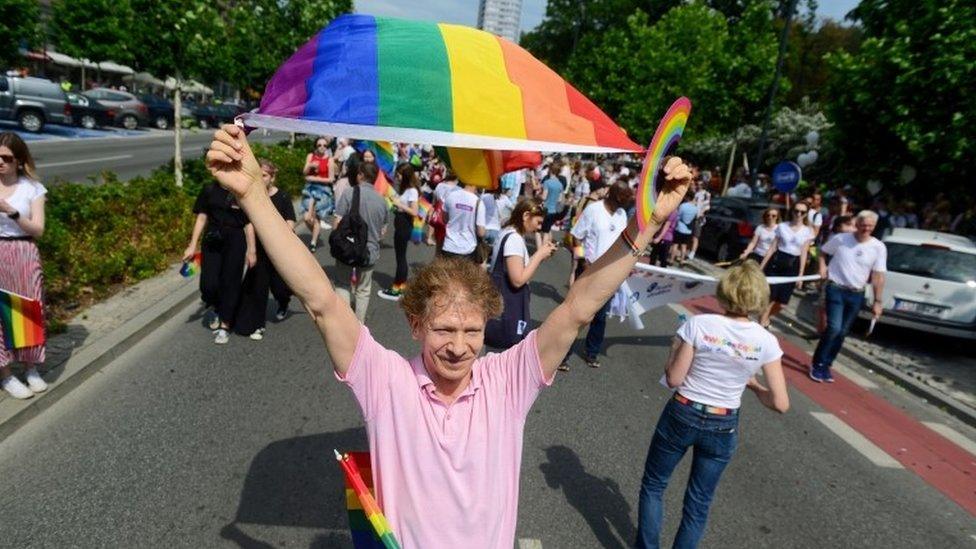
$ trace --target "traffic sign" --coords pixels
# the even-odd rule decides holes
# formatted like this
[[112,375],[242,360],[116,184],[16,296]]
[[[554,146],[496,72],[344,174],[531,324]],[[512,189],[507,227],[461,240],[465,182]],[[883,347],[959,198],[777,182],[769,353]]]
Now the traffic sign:
[[802,176],[802,171],[799,165],[791,161],[783,161],[776,165],[772,172],[772,182],[774,187],[781,192],[792,192],[797,186],[801,180]]

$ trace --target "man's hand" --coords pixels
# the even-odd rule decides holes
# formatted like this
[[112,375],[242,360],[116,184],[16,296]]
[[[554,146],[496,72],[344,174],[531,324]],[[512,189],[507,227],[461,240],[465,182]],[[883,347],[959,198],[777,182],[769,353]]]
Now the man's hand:
[[244,196],[253,189],[263,186],[260,168],[248,144],[243,129],[228,123],[215,133],[214,137],[206,156],[207,166],[220,185],[240,198]]
[[883,310],[882,303],[879,299],[874,299],[872,306],[872,310],[873,318],[878,319],[882,314]]
[[[681,203],[691,182],[691,172],[687,165],[678,157],[671,157],[666,160],[663,170],[665,177],[661,192],[657,198],[652,218],[652,223],[658,226],[663,225],[671,214]],[[641,196],[635,198],[641,201]]]
[[188,262],[192,260],[194,256],[196,251],[194,247],[188,246],[185,250],[182,257],[182,262]]

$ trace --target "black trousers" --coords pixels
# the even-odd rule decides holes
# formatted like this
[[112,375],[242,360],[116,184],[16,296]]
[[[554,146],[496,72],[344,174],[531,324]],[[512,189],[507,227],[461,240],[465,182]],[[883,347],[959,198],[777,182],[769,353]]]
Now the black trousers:
[[278,309],[287,309],[289,305],[292,293],[289,287],[278,272],[273,265],[270,265],[270,290],[272,295],[277,303]]
[[265,327],[267,306],[269,294],[271,265],[269,259],[261,246],[258,246],[257,255],[257,261],[254,267],[248,269],[243,281],[237,313],[233,327],[235,332],[241,335],[249,335],[257,330]]
[[409,265],[407,259],[407,250],[411,236],[413,219],[411,215],[403,212],[397,212],[394,219],[394,247],[396,262],[396,270],[393,285],[401,285],[406,283],[408,277]]
[[214,308],[221,321],[230,325],[234,323],[241,293],[246,249],[246,241],[243,229],[224,228],[219,230],[220,236],[219,242],[205,242],[202,248],[202,260],[200,282],[200,289],[203,302]]

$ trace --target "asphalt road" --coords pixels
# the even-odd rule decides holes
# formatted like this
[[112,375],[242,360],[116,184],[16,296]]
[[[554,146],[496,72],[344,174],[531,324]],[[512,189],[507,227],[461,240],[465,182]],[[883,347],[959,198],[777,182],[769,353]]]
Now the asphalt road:
[[[100,174],[104,171],[112,171],[123,181],[142,175],[146,175],[154,169],[170,161],[174,154],[174,137],[171,131],[146,130],[145,135],[135,136],[38,141],[29,145],[42,181],[47,185],[59,180],[77,182],[100,180]],[[204,149],[212,140],[213,130],[188,130],[183,133],[183,158],[190,159],[202,156]],[[266,135],[261,131],[256,131],[248,138],[254,141],[272,143],[288,139],[288,134],[272,131]]]
[[[293,301],[289,318],[270,326],[264,342],[234,336],[227,346],[215,346],[195,304],[187,308],[0,445],[0,506],[3,510],[3,545],[14,547],[350,547],[339,468],[330,456],[332,449],[366,449],[361,413],[349,391],[334,379],[324,346],[299,304]],[[795,385],[791,387],[792,409],[782,416],[763,410],[751,395],[745,395],[739,449],[718,490],[703,547],[887,547],[973,547],[974,517],[908,469],[877,466],[810,414],[824,410]],[[646,332],[637,333],[611,320],[603,369],[591,370],[577,360],[539,397],[526,424],[517,537],[551,548],[626,547],[635,535],[638,488],[651,432],[668,395],[657,383],[678,316],[666,307],[645,318]],[[418,351],[395,304],[373,297],[367,322],[379,342],[406,353]],[[533,316],[542,318],[563,294],[568,259],[563,255],[542,266],[533,288]],[[666,541],[676,532],[688,463],[687,457],[675,475],[666,497]],[[374,278],[378,284],[389,284],[393,270],[392,249],[386,248]],[[429,248],[410,247],[413,261],[429,258]],[[318,258],[330,269],[333,261],[321,250]],[[912,412],[914,404],[897,401],[897,407]]]

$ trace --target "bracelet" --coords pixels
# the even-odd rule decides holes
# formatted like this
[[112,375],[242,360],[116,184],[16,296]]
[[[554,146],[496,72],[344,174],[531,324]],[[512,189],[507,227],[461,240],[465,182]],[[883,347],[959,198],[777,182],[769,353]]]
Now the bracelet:
[[633,238],[629,234],[626,227],[625,227],[621,234],[621,238],[626,245],[630,250],[631,255],[638,257],[642,254],[643,250],[639,248]]

